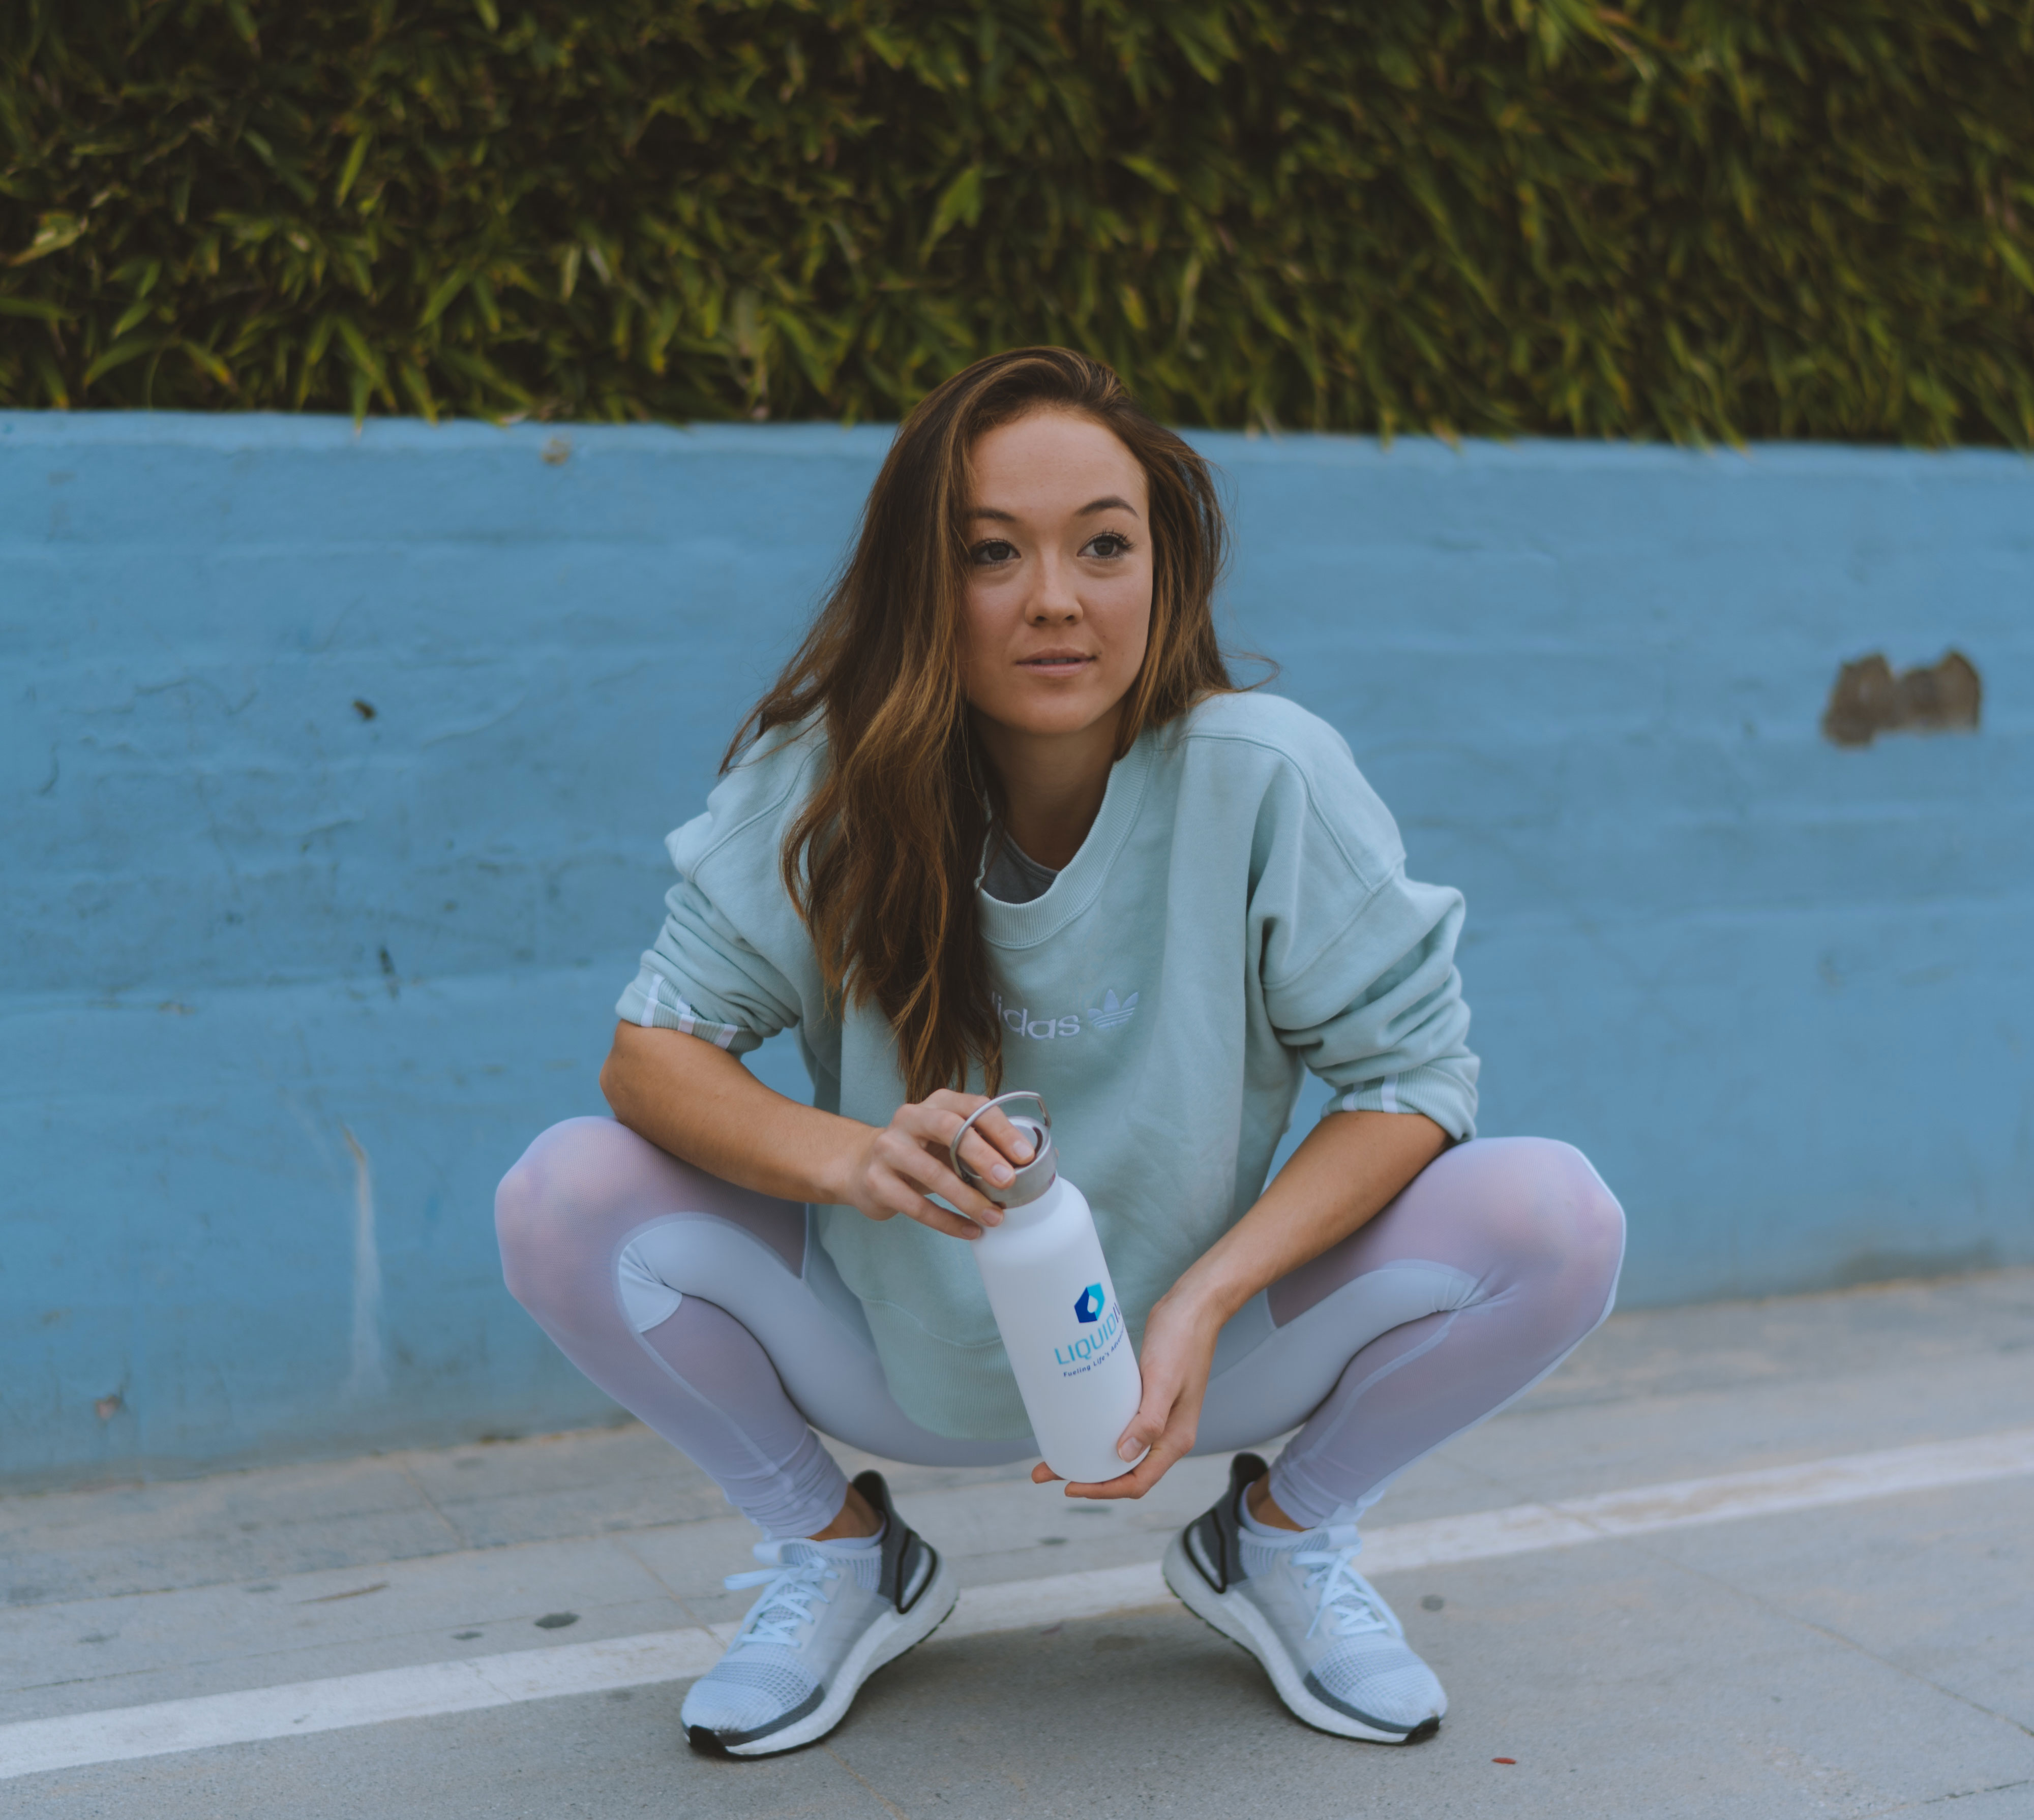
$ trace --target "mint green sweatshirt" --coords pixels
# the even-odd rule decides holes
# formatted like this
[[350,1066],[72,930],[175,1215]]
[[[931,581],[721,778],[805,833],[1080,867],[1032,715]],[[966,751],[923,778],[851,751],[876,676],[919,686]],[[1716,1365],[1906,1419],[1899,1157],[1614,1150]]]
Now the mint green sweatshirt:
[[[1255,1201],[1309,1067],[1336,1091],[1328,1108],[1420,1111],[1457,1139],[1473,1135],[1477,1069],[1453,955],[1464,907],[1458,892],[1409,880],[1396,825],[1330,726],[1282,698],[1249,693],[1218,697],[1140,740],[1112,771],[1101,811],[1077,855],[1041,896],[1017,904],[983,894],[980,916],[1004,1028],[1004,1086],[1040,1092],[1051,1107],[1064,1171],[1089,1198],[1120,1300],[1137,1336],[1157,1300]],[[825,757],[823,736],[809,732],[763,741],[666,844],[678,873],[663,931],[617,1009],[626,1021],[690,1032],[739,1054],[795,1025],[819,1107],[881,1126],[905,1097],[888,1020],[871,1005],[839,1017],[827,1005],[809,938],[780,879],[782,840]],[[835,1205],[816,1209],[818,1238],[863,1305],[891,1393],[914,1421],[949,1437],[1022,1438],[1029,1429],[968,1245],[901,1217],[883,1223]]]

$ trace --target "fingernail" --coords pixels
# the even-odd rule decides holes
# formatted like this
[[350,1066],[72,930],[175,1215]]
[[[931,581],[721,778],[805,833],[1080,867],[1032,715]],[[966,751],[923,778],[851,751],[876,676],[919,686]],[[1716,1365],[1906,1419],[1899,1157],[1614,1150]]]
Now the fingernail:
[[1143,1450],[1135,1440],[1127,1440],[1120,1444],[1117,1450],[1119,1458],[1127,1462],[1135,1461]]
[[993,1179],[1001,1184],[1006,1184],[1013,1179],[1014,1172],[1008,1164],[997,1163],[992,1170]]

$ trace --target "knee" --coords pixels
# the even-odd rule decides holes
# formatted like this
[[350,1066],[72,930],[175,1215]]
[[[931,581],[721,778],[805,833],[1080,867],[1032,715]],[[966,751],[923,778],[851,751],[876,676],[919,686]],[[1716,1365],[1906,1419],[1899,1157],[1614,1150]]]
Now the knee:
[[505,1281],[512,1295],[527,1307],[542,1277],[535,1262],[544,1249],[544,1236],[555,1224],[556,1205],[549,1176],[541,1161],[526,1152],[502,1178],[495,1196],[495,1225]]
[[1507,1142],[1507,1189],[1495,1213],[1500,1240],[1521,1261],[1585,1282],[1602,1282],[1606,1294],[1622,1261],[1626,1223],[1622,1208],[1583,1154],[1571,1144],[1551,1140],[1519,1139]]
[[601,1133],[584,1128],[610,1126],[610,1122],[595,1118],[571,1119],[542,1133],[502,1178],[495,1195],[495,1226],[506,1286],[518,1301],[533,1310],[546,1283],[557,1281],[557,1271],[546,1266],[547,1259],[553,1261],[581,1197],[575,1190],[587,1148],[601,1141]]

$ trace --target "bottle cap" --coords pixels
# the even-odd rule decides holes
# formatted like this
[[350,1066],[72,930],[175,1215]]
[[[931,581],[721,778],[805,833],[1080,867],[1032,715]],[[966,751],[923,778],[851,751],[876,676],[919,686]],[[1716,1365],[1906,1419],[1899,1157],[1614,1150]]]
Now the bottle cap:
[[[1015,1092],[988,1100],[965,1120],[949,1144],[954,1170],[964,1182],[1000,1208],[1011,1208],[1024,1205],[1041,1196],[1056,1178],[1056,1151],[1050,1134],[1050,1113],[1041,1097],[1034,1093]],[[989,1110],[1019,1099],[1036,1103],[1039,1116],[1006,1114],[1011,1123],[1030,1138],[1034,1149],[1032,1160],[1021,1166],[1012,1165],[1015,1173],[1011,1183],[999,1185],[987,1181],[960,1159],[959,1146],[968,1129]]]

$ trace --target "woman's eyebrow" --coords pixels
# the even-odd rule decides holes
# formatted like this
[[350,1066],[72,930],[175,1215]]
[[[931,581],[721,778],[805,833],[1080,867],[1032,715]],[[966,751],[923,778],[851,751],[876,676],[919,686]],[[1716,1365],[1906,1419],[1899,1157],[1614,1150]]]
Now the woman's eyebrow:
[[[1140,515],[1129,502],[1117,496],[1105,496],[1090,502],[1077,511],[1074,516],[1086,517],[1110,510],[1122,510],[1134,517]],[[978,506],[970,509],[968,515],[970,519],[984,519],[1011,523],[1019,522],[1017,515],[993,507]]]

